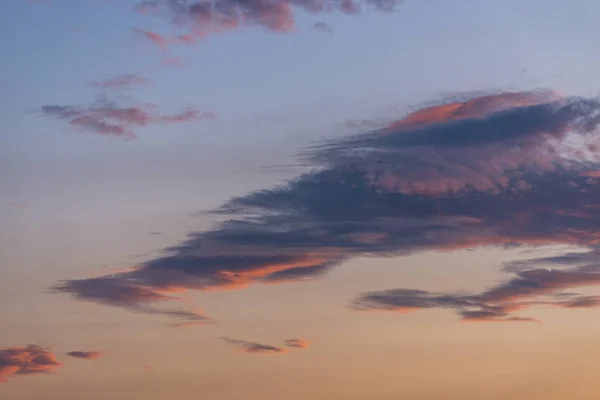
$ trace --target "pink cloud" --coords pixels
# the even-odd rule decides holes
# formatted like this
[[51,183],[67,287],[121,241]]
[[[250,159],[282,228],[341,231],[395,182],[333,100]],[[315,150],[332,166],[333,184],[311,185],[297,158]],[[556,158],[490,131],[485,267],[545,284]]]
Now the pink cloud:
[[169,42],[166,38],[156,33],[149,31],[137,28],[134,28],[135,33],[136,32],[155,45],[162,51],[166,50],[167,45]]
[[41,347],[33,345],[25,347],[12,347],[0,349],[0,382],[6,381],[6,378],[16,375],[25,375],[45,373],[51,372],[62,365],[56,358],[54,354]]
[[[188,1],[183,4],[177,0],[142,0],[136,5],[136,9],[140,14],[160,16],[167,16],[177,28],[186,29],[185,37],[191,39],[183,42],[188,43],[193,42],[193,38],[202,38],[208,35],[221,33],[247,27],[258,26],[270,32],[281,33],[294,31],[296,27],[296,11],[303,11],[314,15],[338,11],[345,14],[355,14],[360,13],[364,6],[383,12],[393,12],[403,0],[384,1],[380,0],[344,0],[340,1],[328,0],[251,0],[242,2],[229,0],[218,0],[214,2],[196,1]],[[332,28],[322,22],[315,23],[314,29],[325,32],[330,32]]]
[[205,119],[216,119],[216,114],[209,112],[202,112],[192,109],[187,109],[173,115],[162,115],[157,113],[157,106],[152,104],[141,104],[136,106],[124,107],[113,103],[101,102],[99,104],[88,107],[53,105],[46,105],[41,108],[41,112],[51,117],[68,122],[71,126],[97,134],[120,137],[131,140],[137,136],[132,128],[146,126],[151,124],[170,123],[181,123]]

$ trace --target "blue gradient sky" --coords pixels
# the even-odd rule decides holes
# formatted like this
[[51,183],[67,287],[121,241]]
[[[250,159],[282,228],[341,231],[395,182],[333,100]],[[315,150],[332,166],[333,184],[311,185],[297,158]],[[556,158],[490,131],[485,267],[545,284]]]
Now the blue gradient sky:
[[[5,0],[0,3],[0,206],[0,346],[55,345],[61,350],[99,350],[107,353],[99,360],[65,365],[55,376],[19,377],[0,384],[0,398],[80,399],[83,391],[88,399],[189,399],[201,397],[220,399],[395,399],[403,396],[426,399],[549,398],[539,382],[552,382],[570,369],[587,367],[596,355],[586,347],[600,331],[590,310],[566,314],[544,309],[545,326],[464,326],[443,310],[406,316],[399,325],[396,315],[357,317],[343,307],[358,292],[385,288],[390,281],[437,290],[479,290],[500,280],[499,263],[523,256],[518,250],[461,251],[447,255],[419,254],[401,259],[370,260],[356,259],[318,282],[252,287],[243,291],[185,295],[190,303],[229,323],[177,331],[165,326],[162,316],[141,315],[48,293],[45,289],[63,279],[83,278],[140,263],[182,240],[188,232],[207,229],[212,221],[191,214],[219,206],[230,198],[279,183],[295,175],[295,170],[265,171],[261,167],[295,162],[293,155],[314,141],[357,132],[347,122],[361,119],[383,124],[399,119],[407,111],[448,94],[476,91],[551,88],[571,95],[594,96],[599,86],[600,57],[596,52],[600,3],[593,0],[407,1],[393,13],[366,11],[357,15],[296,13],[297,31],[276,34],[255,26],[209,36],[191,45],[170,46],[165,54],[132,30],[138,28],[168,34],[173,27],[163,18],[140,15],[133,10],[136,1],[50,0],[38,3]],[[155,104],[167,115],[188,107],[215,112],[219,119],[135,128],[139,138],[130,141],[74,130],[38,111],[47,104],[88,106],[103,91],[87,83],[127,73],[139,73],[151,79],[147,86],[106,93]],[[241,356],[214,339],[222,335],[273,343],[295,335],[308,337],[314,344],[309,351],[286,355],[281,361]],[[571,399],[597,398],[600,392],[591,375],[570,373],[554,393],[568,393]],[[549,347],[567,341],[573,345],[556,347],[556,367],[544,369]],[[318,20],[334,28],[332,35],[309,29]],[[181,57],[182,66],[165,66],[164,57]],[[457,356],[465,359],[463,365],[452,366]],[[446,262],[443,272],[435,265]]]

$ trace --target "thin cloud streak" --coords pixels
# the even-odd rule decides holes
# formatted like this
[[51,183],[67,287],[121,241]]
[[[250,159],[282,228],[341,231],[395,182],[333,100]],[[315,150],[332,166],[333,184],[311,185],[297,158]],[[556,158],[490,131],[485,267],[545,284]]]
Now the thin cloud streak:
[[145,85],[145,84],[149,83],[149,78],[144,77],[137,73],[133,74],[124,74],[103,80],[99,81],[90,82],[89,86],[105,89],[122,89]]
[[288,352],[285,348],[269,345],[252,342],[224,337],[219,338],[226,343],[235,347],[240,351],[244,353],[255,354],[282,354]]
[[71,351],[67,353],[66,354],[66,355],[74,358],[84,359],[88,360],[100,358],[102,355],[102,353],[97,351]]
[[168,44],[169,44],[169,40],[161,35],[154,32],[137,28],[134,28],[133,31],[153,44],[161,51],[165,51]]
[[302,349],[306,349],[310,346],[309,342],[303,339],[299,338],[295,338],[293,339],[289,339],[284,341],[285,345],[292,348]]

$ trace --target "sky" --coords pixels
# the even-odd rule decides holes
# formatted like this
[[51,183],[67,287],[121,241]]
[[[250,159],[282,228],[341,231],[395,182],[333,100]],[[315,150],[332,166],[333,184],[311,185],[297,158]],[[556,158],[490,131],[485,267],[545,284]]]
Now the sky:
[[223,400],[353,400],[598,399],[596,339],[600,333],[600,109],[597,44],[599,3],[593,0],[403,0],[5,0],[0,3],[0,211],[0,399]]

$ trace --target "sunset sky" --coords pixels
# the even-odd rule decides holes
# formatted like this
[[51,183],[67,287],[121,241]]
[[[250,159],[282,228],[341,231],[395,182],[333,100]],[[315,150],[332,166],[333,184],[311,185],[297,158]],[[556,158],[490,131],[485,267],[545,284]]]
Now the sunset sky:
[[1,0],[0,5],[0,265],[0,399],[89,400],[399,400],[599,399],[597,340],[600,334],[600,60],[598,53],[600,1],[589,0],[212,0]]

